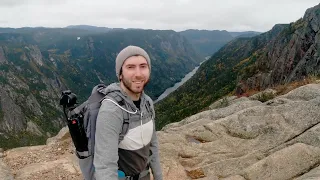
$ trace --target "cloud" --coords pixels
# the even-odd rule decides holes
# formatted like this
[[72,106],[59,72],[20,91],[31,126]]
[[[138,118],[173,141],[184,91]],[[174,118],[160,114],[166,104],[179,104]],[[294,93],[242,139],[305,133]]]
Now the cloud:
[[8,7],[10,8],[18,6],[31,5],[43,4],[44,5],[61,4],[62,4],[67,1],[63,0],[53,0],[55,1],[49,0],[1,0],[0,3],[0,7]]
[[302,17],[306,9],[319,4],[318,0],[249,0],[225,0],[221,1],[203,0],[122,0],[115,1],[109,0],[57,0],[53,1],[49,0],[14,0],[0,0],[0,26],[5,27],[41,26],[52,27],[64,27],[69,25],[84,24],[117,28],[173,29],[178,31],[186,29],[207,29],[211,30],[216,29],[222,30],[237,31],[247,30],[266,31],[272,28],[273,25],[279,23],[290,23]]

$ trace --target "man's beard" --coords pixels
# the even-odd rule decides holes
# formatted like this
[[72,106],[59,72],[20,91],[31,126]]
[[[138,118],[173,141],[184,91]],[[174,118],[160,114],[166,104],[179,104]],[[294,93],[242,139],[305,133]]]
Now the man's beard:
[[143,92],[142,91],[143,91],[145,86],[146,86],[149,81],[149,79],[146,81],[145,82],[143,85],[143,88],[142,86],[141,91],[137,91],[136,91],[131,88],[132,86],[132,82],[124,78],[123,79],[122,78],[123,84],[126,88],[127,89],[131,92],[135,94],[139,94]]

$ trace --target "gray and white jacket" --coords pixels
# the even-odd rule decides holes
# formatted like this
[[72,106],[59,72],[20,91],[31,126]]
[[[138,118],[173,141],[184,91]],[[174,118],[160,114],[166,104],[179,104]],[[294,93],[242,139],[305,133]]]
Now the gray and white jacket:
[[[154,116],[155,118],[154,107],[151,98],[144,93],[141,96],[140,111],[133,102],[120,87],[120,83],[113,83],[106,88],[106,93],[113,92],[122,97],[127,108],[128,109],[124,109],[119,106],[114,99],[108,97],[103,100],[98,115],[96,125],[94,162],[95,172],[95,176],[97,180],[118,180],[117,170],[119,169],[125,172],[125,174],[131,176],[139,173],[147,169],[150,150],[152,154],[150,164],[155,180],[162,180],[162,173],[159,156],[158,147],[158,142],[156,134]],[[122,130],[123,122],[123,111],[129,112],[129,129],[123,140],[119,142],[119,135]],[[147,101],[150,101],[150,106],[152,111],[148,111]]]

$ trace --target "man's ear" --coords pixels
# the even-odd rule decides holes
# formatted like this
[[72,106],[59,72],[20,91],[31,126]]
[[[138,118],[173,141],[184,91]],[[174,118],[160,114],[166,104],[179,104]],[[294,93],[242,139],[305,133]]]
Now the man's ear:
[[122,81],[122,74],[120,74],[119,77],[119,81]]

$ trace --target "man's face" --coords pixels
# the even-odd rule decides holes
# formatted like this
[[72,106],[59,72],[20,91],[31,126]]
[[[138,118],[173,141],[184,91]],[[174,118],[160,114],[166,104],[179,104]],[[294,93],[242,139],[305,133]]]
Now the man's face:
[[128,91],[129,95],[139,95],[143,90],[145,86],[148,82],[150,77],[150,70],[146,59],[142,56],[132,56],[125,60],[125,61],[122,67],[122,72],[120,76],[120,80],[121,82]]

